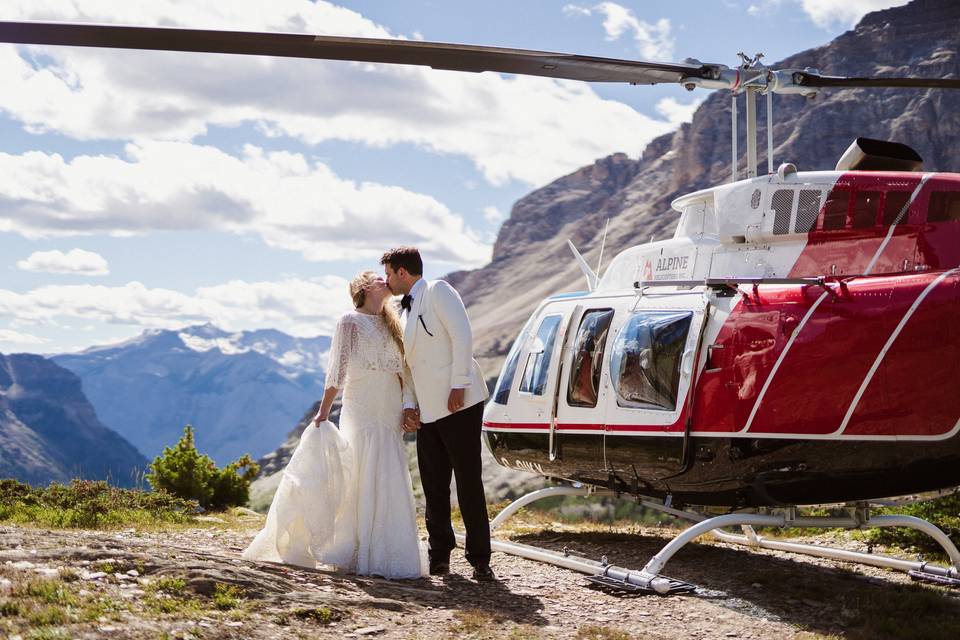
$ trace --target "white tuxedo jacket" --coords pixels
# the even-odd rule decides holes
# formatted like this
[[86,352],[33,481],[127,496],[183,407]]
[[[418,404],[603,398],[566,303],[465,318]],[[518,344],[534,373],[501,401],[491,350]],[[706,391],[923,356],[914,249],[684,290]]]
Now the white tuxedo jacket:
[[404,386],[404,406],[419,406],[422,422],[430,423],[450,415],[447,405],[451,389],[458,386],[465,389],[464,409],[484,400],[489,396],[479,364],[472,358],[472,331],[466,311],[459,294],[445,280],[424,281],[412,303],[410,311],[405,313],[404,342],[405,359],[409,368],[413,384]]

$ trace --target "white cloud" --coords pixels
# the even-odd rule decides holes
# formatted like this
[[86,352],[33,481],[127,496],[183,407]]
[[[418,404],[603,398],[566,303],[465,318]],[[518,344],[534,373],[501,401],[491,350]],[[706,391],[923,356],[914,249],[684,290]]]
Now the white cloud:
[[673,127],[677,127],[681,124],[687,122],[691,122],[694,114],[701,103],[705,100],[706,96],[693,98],[689,103],[682,103],[672,97],[664,98],[658,101],[655,107],[658,113],[664,116]]
[[[408,142],[432,152],[468,156],[491,184],[514,180],[538,185],[617,150],[637,155],[650,139],[669,130],[669,124],[643,115],[619,102],[601,99],[587,84],[528,77],[504,77],[494,74],[463,74],[410,67],[256,57],[51,47],[0,47],[0,75],[6,83],[0,95],[0,108],[34,132],[55,131],[77,139],[155,139],[189,141],[216,125],[228,127],[253,122],[270,134],[292,136],[313,145],[328,140],[344,140],[379,147]],[[267,12],[260,1],[248,0],[215,3],[171,0],[108,2],[101,0],[16,0],[2,11],[5,19],[73,20],[318,33],[371,37],[393,37],[388,31],[355,12],[320,1],[276,0]],[[605,15],[607,33],[631,34],[644,57],[671,58],[670,21],[642,22],[618,4],[602,2],[595,10]]]
[[603,2],[590,7],[580,5],[568,4],[563,7],[564,14],[571,16],[592,16],[595,12],[604,16],[603,26],[609,41],[618,40],[625,34],[629,34],[634,41],[641,56],[649,60],[672,60],[674,43],[671,32],[671,21],[663,17],[654,23],[639,20],[630,9],[614,2]]
[[498,224],[504,220],[506,215],[494,206],[488,206],[483,209],[484,218],[487,222],[493,225]]
[[104,276],[109,274],[108,262],[97,253],[78,249],[73,249],[66,253],[56,250],[34,252],[27,258],[16,263],[17,267],[22,270],[45,273],[72,274],[91,276]]
[[[347,280],[332,275],[314,280],[290,279],[273,282],[248,282],[237,280],[214,286],[197,288],[192,294],[161,288],[149,288],[137,281],[120,286],[80,285],[42,287],[23,293],[0,289],[0,317],[7,317],[22,325],[54,325],[60,320],[103,323],[148,328],[176,329],[186,325],[210,322],[229,331],[274,328],[298,336],[330,335],[339,316],[350,307]],[[0,340],[5,336],[12,342],[31,344],[22,339],[30,336],[11,331],[0,331]]]
[[779,9],[783,2],[783,0],[760,0],[758,3],[749,5],[747,9],[747,13],[752,16],[767,14]]
[[212,147],[175,142],[128,144],[125,159],[111,156],[79,156],[68,161],[58,155],[36,152],[14,155],[0,153],[0,231],[15,231],[30,238],[101,233],[124,234],[163,230],[213,229],[238,234],[255,234],[271,246],[300,252],[306,260],[377,259],[386,246],[417,244],[429,260],[461,267],[477,266],[490,260],[490,248],[455,214],[434,198],[398,187],[369,182],[359,183],[339,178],[325,165],[291,152],[268,152],[247,145],[239,158]]
[[0,343],[14,344],[19,345],[39,345],[49,342],[49,340],[32,335],[10,330],[0,329]]
[[840,2],[833,0],[800,0],[802,8],[816,25],[825,29],[838,25],[852,27],[867,13],[906,4],[910,0],[847,0]]

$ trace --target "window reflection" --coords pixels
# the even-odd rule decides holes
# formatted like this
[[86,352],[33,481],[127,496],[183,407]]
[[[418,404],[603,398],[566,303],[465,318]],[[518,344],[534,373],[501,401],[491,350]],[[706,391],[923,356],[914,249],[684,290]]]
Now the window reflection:
[[675,410],[681,374],[681,365],[692,316],[689,312],[676,313],[668,312],[643,312],[633,315],[620,332],[614,343],[611,358],[611,373],[620,406],[665,410]]
[[493,396],[493,402],[504,405],[508,402],[510,391],[516,371],[521,350],[525,342],[534,319],[532,315],[514,342],[508,355],[497,383]]
[[567,400],[569,406],[596,407],[600,385],[603,354],[609,327],[614,314],[613,309],[588,310],[582,318],[573,349],[573,364],[569,378]]
[[550,361],[554,346],[556,337],[561,320],[561,316],[547,316],[542,322],[528,354],[523,376],[518,391],[530,393],[534,395],[543,395],[546,387]]

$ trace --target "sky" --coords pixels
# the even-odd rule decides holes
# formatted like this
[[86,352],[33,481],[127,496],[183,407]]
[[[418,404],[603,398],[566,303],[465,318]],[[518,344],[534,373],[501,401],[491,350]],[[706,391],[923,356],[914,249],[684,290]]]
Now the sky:
[[[707,93],[674,86],[605,85],[494,74],[464,74],[413,67],[223,55],[0,45],[0,352],[64,353],[127,339],[147,329],[172,329],[209,322],[230,331],[274,328],[297,336],[329,335],[339,316],[350,307],[346,283],[361,270],[379,270],[378,257],[388,248],[409,243],[421,248],[427,278],[488,263],[497,231],[518,198],[598,158],[620,151],[637,158],[649,141],[689,120]],[[768,64],[827,42],[854,25],[866,12],[906,3],[902,0],[770,0],[576,2],[537,0],[342,0],[338,3],[301,0],[0,0],[0,20],[37,20],[135,24],[459,42],[631,59],[677,61],[690,58],[736,66],[736,52],[763,53]]]

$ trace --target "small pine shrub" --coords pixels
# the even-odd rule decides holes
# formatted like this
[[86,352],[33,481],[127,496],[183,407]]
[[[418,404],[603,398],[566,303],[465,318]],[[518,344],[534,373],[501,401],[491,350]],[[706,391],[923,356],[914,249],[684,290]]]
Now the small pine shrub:
[[211,458],[197,450],[192,426],[186,425],[184,435],[174,447],[165,447],[163,453],[153,461],[146,479],[155,490],[163,490],[184,499],[195,500],[203,507],[220,509],[244,504],[248,501],[250,484],[259,472],[259,467],[248,454],[222,468],[218,468]]

